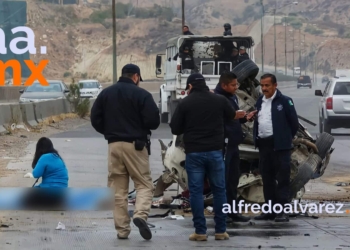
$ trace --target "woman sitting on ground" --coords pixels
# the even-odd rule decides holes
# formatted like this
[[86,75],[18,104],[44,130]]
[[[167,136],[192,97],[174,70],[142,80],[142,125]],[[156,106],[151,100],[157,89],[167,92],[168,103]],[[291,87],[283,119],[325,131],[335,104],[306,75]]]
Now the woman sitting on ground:
[[32,175],[33,178],[42,178],[42,183],[34,187],[49,188],[55,187],[64,188],[68,187],[68,171],[66,167],[64,162],[58,152],[54,149],[52,141],[45,137],[41,137],[37,143],[35,155],[33,160],[32,165],[33,170]]

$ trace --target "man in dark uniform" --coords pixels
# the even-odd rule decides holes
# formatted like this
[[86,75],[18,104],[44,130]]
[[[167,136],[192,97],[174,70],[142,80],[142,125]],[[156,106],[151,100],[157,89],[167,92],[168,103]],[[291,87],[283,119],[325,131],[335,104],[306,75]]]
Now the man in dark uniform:
[[[238,204],[237,200],[238,196],[237,190],[239,182],[240,174],[240,167],[239,144],[242,143],[245,137],[242,129],[241,125],[252,119],[256,112],[252,112],[246,115],[244,111],[235,111],[238,113],[243,112],[245,116],[238,120],[230,120],[225,123],[225,138],[228,138],[228,143],[226,149],[225,159],[226,173],[226,190],[227,200],[228,204],[232,205],[234,200],[236,203],[236,211],[238,211]],[[225,96],[230,102],[232,106],[235,110],[239,110],[238,99],[235,93],[239,86],[237,81],[237,77],[233,72],[228,72],[222,74],[214,92],[217,94]],[[238,213],[232,213],[227,216],[232,219],[233,222],[246,222],[251,219],[242,215]]]
[[232,26],[228,23],[225,23],[224,26],[225,32],[224,30],[223,36],[232,36],[231,27]]
[[[261,77],[261,87],[263,94],[258,100],[256,104],[256,109],[258,112],[254,125],[253,135],[255,146],[259,148],[260,162],[260,171],[263,182],[263,189],[265,201],[267,204],[270,200],[272,205],[271,210],[275,204],[279,204],[284,208],[285,204],[290,203],[290,177],[291,151],[293,147],[292,141],[298,130],[299,126],[299,122],[293,101],[290,97],[283,95],[277,88],[277,81],[275,75],[271,74],[266,74]],[[254,218],[257,220],[264,220],[275,219],[276,222],[285,222],[289,221],[289,216],[283,212],[277,214],[273,213],[264,213]]]
[[[190,52],[189,47],[185,47],[182,53],[180,53],[181,62],[182,66],[182,70],[193,70],[195,67],[194,60]],[[173,60],[177,60],[179,53],[178,53],[174,56]]]
[[246,52],[246,48],[244,46],[240,46],[239,51],[239,56],[240,62],[250,59],[248,54]]
[[208,177],[213,194],[215,219],[215,240],[228,240],[229,236],[226,232],[226,216],[223,210],[223,206],[226,202],[225,187],[225,168],[222,154],[224,137],[224,121],[240,118],[232,107],[227,99],[222,96],[211,93],[202,74],[196,73],[188,77],[186,89],[190,90],[189,95],[180,102],[175,111],[172,117],[170,125],[172,134],[177,135],[183,135],[186,157],[185,167],[188,177],[188,183],[190,194],[190,201],[195,229],[195,233],[190,235],[189,239],[192,241],[207,241],[207,228],[204,213],[203,188],[205,175]]
[[150,150],[150,140],[151,130],[156,130],[160,124],[159,110],[151,94],[144,89],[138,86],[142,79],[139,67],[133,64],[123,66],[122,75],[117,83],[103,90],[96,99],[91,111],[91,122],[96,131],[103,134],[108,143],[108,187],[112,188],[115,194],[114,220],[119,239],[127,239],[131,231],[127,200],[129,187],[129,176],[133,180],[137,194],[135,209],[133,219],[134,224],[138,227],[142,237],[147,240],[151,239],[152,234],[146,222],[150,211],[153,197],[154,188],[151,176],[149,160]]
[[236,67],[240,62],[239,53],[237,48],[233,48],[232,53],[230,59],[230,60],[232,63],[232,69]]
[[189,30],[189,26],[185,25],[183,28],[183,35],[195,35]]

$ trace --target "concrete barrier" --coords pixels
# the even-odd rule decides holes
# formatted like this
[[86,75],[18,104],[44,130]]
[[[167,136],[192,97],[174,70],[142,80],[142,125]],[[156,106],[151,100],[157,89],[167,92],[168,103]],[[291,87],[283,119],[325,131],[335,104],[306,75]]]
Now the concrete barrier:
[[[17,125],[23,123],[30,128],[30,127],[34,127],[44,120],[52,116],[64,114],[72,112],[72,107],[68,100],[64,99],[60,99],[58,100],[53,100],[34,103],[28,103],[6,104],[4,103],[0,105],[0,133],[5,132],[7,127],[14,123]],[[90,99],[90,111],[95,100],[96,99]]]
[[22,118],[23,122],[27,125],[31,126],[35,126],[39,123],[36,120],[35,116],[34,107],[33,103],[24,103],[22,104],[18,104],[21,110]]
[[42,102],[38,102],[33,104],[34,108],[34,114],[35,120],[39,123],[43,121],[45,119],[52,116],[59,115],[64,113],[68,113],[67,108],[63,99],[58,99],[60,100],[53,100]]
[[10,105],[0,105],[0,132],[2,132],[6,131],[4,125],[7,125],[13,122],[11,120],[12,118]]
[[19,93],[20,90],[26,88],[22,86],[18,87],[19,86],[1,86],[0,89],[0,101],[11,101],[15,100],[18,101],[21,94],[22,93]]
[[6,130],[4,126],[11,126],[12,123],[18,124],[23,122],[21,110],[18,104],[9,104],[5,105],[0,105],[0,132],[4,132]]

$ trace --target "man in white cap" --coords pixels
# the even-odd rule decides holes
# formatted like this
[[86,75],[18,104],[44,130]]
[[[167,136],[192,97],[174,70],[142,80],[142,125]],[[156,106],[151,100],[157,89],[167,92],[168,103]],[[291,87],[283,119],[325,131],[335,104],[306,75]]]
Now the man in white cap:
[[246,50],[245,46],[240,46],[239,50],[240,62],[250,59],[249,56],[246,52]]

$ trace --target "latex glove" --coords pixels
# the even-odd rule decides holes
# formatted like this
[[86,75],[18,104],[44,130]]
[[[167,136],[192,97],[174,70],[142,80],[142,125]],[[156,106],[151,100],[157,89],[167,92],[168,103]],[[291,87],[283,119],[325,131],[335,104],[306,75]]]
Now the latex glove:
[[30,173],[25,174],[24,177],[25,178],[34,178],[32,173],[28,172]]

